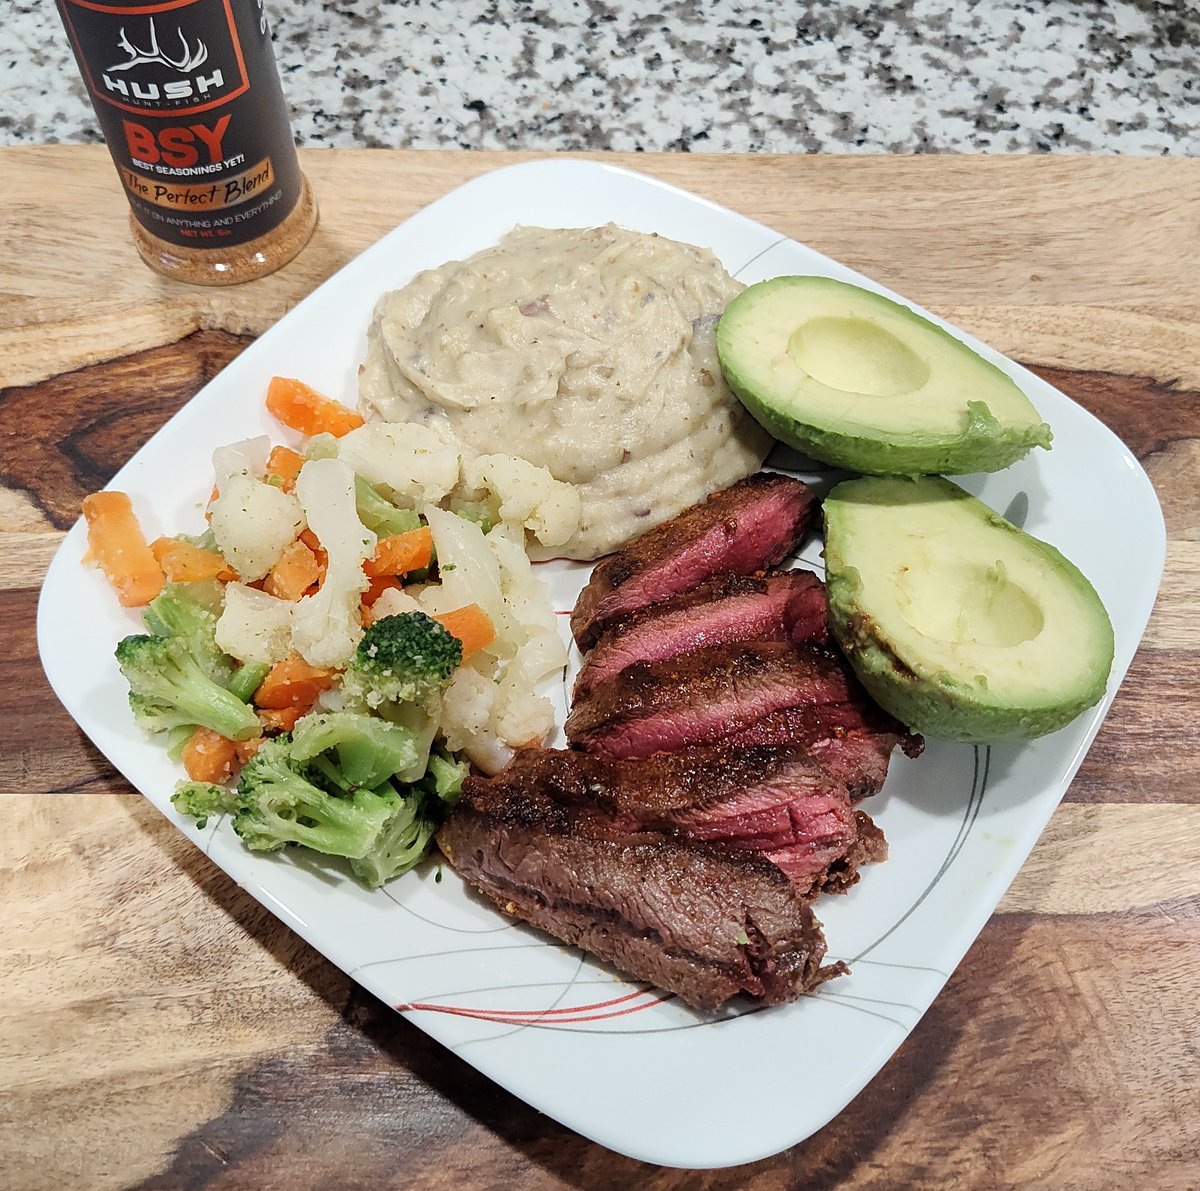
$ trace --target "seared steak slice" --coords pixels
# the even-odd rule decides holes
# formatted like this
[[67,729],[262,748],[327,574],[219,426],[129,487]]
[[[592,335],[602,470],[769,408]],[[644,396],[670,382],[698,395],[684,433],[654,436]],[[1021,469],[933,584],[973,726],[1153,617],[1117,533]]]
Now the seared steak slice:
[[603,633],[587,656],[574,686],[575,699],[639,661],[659,661],[710,645],[741,641],[824,641],[827,636],[827,605],[824,586],[818,577],[808,570],[794,570],[758,577],[728,575],[709,580],[693,590],[654,605],[622,621]]
[[[886,780],[891,754],[898,744],[908,756],[917,757],[923,749],[923,738],[910,733],[859,690],[860,697],[848,702],[788,708],[771,714],[724,738],[727,745],[745,746],[794,744],[801,747],[847,787],[853,800],[858,800],[877,793]],[[851,684],[852,695],[857,684]]]
[[589,813],[533,791],[525,798],[517,784],[469,780],[463,795],[437,837],[444,854],[465,879],[507,913],[520,917],[569,945],[578,945],[633,977],[673,992],[698,1009],[714,1010],[741,992],[770,1004],[788,1001],[847,969],[841,964],[821,967],[825,946],[820,927],[806,900],[778,867],[759,855],[636,828],[624,832],[609,815]]
[[[569,824],[572,829],[586,819],[591,836],[622,841],[657,835],[726,846],[730,849],[761,854],[785,872],[799,893],[809,892],[821,886],[831,865],[847,856],[858,841],[858,828],[845,786],[794,744],[773,747],[693,748],[641,760],[624,760],[572,750],[522,749],[502,772],[490,779],[468,778],[477,808],[501,805],[533,822]],[[834,885],[842,889],[855,878],[856,865],[841,872]]]
[[580,595],[571,618],[571,629],[581,649],[589,649],[603,630],[619,618],[693,588],[708,578],[722,574],[752,574],[777,564],[793,550],[807,533],[815,508],[815,497],[803,482],[777,474],[759,473],[715,494],[672,519],[657,526],[598,563]]
[[677,750],[688,745],[711,743],[740,731],[775,711],[811,705],[846,703],[851,699],[851,678],[834,654],[818,646],[775,643],[716,645],[664,661],[637,663],[578,701],[565,722],[568,741],[579,747],[620,757],[644,757]]
[[[787,1002],[845,970],[844,965],[820,966],[826,949],[818,920],[777,869],[759,857],[725,854],[697,845],[667,843],[599,844],[576,836],[549,835],[537,829],[479,818],[464,806],[441,830],[437,839],[450,862],[468,882],[508,914],[519,917],[565,943],[581,947],[631,977],[674,993],[696,1009],[713,1011],[741,992],[770,1004]],[[689,889],[686,914],[681,914],[676,899],[680,888]]]

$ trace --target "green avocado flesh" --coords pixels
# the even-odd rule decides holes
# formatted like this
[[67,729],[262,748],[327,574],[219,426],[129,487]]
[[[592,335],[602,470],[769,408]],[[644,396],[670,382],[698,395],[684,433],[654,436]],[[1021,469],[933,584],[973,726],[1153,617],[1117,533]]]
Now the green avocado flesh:
[[825,550],[831,629],[859,678],[878,703],[911,729],[933,736],[979,743],[1039,736],[1062,727],[1102,698],[1113,661],[1114,635],[1107,612],[1092,585],[1057,549],[1021,531],[953,483],[941,478],[868,477],[837,484],[824,502]]
[[1022,458],[1033,446],[1050,447],[1051,432],[1026,396],[1006,374],[937,326],[906,307],[861,288],[822,276],[782,276],[750,286],[728,305],[718,325],[716,348],[729,386],[760,424],[778,439],[816,459],[862,473],[880,475],[958,474],[999,470]]

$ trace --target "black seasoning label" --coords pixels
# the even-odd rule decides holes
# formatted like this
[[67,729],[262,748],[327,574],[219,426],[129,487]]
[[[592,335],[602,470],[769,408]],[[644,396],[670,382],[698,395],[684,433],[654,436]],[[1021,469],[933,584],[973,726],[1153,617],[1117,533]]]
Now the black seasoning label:
[[230,247],[272,232],[292,212],[301,193],[301,176],[261,1],[245,0],[58,0],[59,7],[109,148],[135,215],[148,232],[182,248]]

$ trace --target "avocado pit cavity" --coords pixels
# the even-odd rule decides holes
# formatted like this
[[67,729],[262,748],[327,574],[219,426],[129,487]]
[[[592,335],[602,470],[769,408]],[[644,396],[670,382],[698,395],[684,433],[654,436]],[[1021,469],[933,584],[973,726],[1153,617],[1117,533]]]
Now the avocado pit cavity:
[[1038,637],[1046,623],[1041,606],[1027,591],[1010,579],[1002,561],[988,567],[964,560],[946,551],[935,551],[913,566],[901,566],[895,577],[897,609],[911,627],[927,638],[953,645],[967,645],[1001,649],[1011,648]]
[[883,397],[895,397],[915,392],[927,383],[931,375],[929,364],[894,334],[877,323],[853,317],[816,317],[803,322],[790,337],[788,351],[791,360],[805,373],[826,387],[850,394]]

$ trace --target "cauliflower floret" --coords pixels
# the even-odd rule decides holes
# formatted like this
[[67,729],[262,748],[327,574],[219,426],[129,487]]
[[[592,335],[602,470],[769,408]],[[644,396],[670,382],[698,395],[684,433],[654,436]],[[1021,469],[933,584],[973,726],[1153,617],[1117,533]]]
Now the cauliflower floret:
[[393,423],[370,422],[343,436],[338,442],[338,457],[369,483],[379,488],[389,499],[417,504],[440,502],[455,486],[459,479],[461,450],[434,428],[416,423]]
[[485,651],[493,657],[511,656],[525,640],[526,632],[505,601],[501,587],[502,569],[484,534],[478,525],[455,514],[428,505],[423,512],[432,532],[439,565],[440,584],[428,586],[419,597],[422,610],[432,615],[453,610],[472,603],[479,605],[491,621],[496,635]]
[[496,698],[497,684],[469,663],[457,669],[443,693],[440,726],[447,747],[452,751],[465,750],[474,738],[483,733],[491,717],[492,708]]
[[416,597],[408,591],[395,588],[389,588],[380,595],[370,609],[372,622],[387,616],[397,615],[413,611],[423,611],[422,606]]
[[322,691],[318,694],[314,704],[314,709],[318,711],[329,712],[348,710],[346,696],[341,687],[333,687]]
[[479,768],[489,773],[498,772],[510,759],[515,748],[545,741],[554,729],[554,713],[550,700],[535,693],[526,673],[515,659],[502,668],[489,665],[485,659],[478,658],[458,668],[443,695],[439,726],[448,749],[464,751]]
[[563,672],[567,662],[567,649],[557,631],[550,632],[538,631],[531,635],[511,662],[507,673],[511,675],[514,681],[520,681],[526,689],[531,689],[551,675]]
[[470,663],[459,666],[443,694],[439,726],[447,748],[465,753],[473,763],[486,773],[497,773],[511,759],[512,750],[498,738],[490,726],[499,688],[495,681]]
[[519,654],[544,657],[544,667],[527,666],[531,683],[536,682],[567,663],[567,653],[558,631],[558,619],[551,605],[546,585],[535,573],[523,545],[509,536],[513,531],[497,526],[485,539],[500,565],[500,585],[505,602],[524,631]]
[[511,665],[503,680],[497,687],[497,696],[492,708],[491,727],[495,735],[504,743],[512,748],[543,744],[555,727],[553,707],[548,698],[533,693],[524,677]]
[[286,549],[305,527],[305,515],[298,498],[243,472],[228,475],[219,488],[219,495],[211,507],[211,528],[217,547],[244,582],[253,582],[264,577]]
[[581,515],[581,501],[578,491],[570,484],[557,480],[547,468],[535,465],[521,458],[502,454],[479,455],[463,464],[463,487],[469,491],[468,499],[476,499],[484,492],[493,494],[499,502],[498,515],[503,523],[531,533],[543,546],[552,547],[566,542],[578,529]]
[[239,583],[228,583],[224,590],[224,607],[215,629],[217,643],[224,652],[243,662],[274,664],[292,653],[291,630],[291,603]]
[[223,489],[226,482],[232,475],[243,474],[262,479],[271,447],[270,437],[263,435],[216,448],[212,457],[214,476],[214,484],[219,491]]
[[374,555],[377,537],[363,525],[356,511],[354,471],[340,459],[317,459],[304,463],[296,483],[296,493],[311,526],[327,555],[326,575],[318,592],[301,598],[292,608],[292,633],[294,648],[313,666],[342,668],[349,662],[363,633],[359,615],[360,595],[369,582],[363,571],[363,562]]
[[504,766],[515,747],[544,742],[555,728],[551,701],[535,693],[537,684],[566,665],[567,653],[543,583],[533,572],[528,556],[512,535],[524,536],[521,528],[497,526],[484,536],[477,525],[440,510],[426,509],[443,572],[441,585],[429,585],[419,596],[420,606],[433,613],[476,602],[487,613],[498,633],[493,645],[457,671],[445,695],[441,726],[451,749],[463,749],[475,764],[490,773]]

